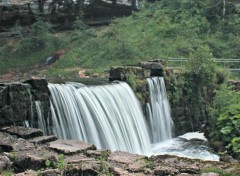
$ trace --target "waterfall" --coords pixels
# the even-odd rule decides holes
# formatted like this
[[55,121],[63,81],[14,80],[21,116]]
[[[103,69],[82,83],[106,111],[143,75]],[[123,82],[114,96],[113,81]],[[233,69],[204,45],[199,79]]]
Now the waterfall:
[[44,135],[47,135],[48,134],[47,129],[47,124],[44,117],[44,114],[41,101],[35,101],[35,105],[38,118],[38,126],[41,130],[42,129]]
[[140,104],[129,86],[125,83],[122,82],[109,85],[95,86],[89,86],[91,87],[77,85],[72,83],[64,84],[48,84],[51,95],[51,115],[54,126],[53,129],[54,134],[63,139],[76,139],[85,141],[90,143],[94,143],[98,148],[107,148],[113,151],[118,150],[141,154],[150,154],[151,150],[150,140],[145,119],[142,112]]
[[151,143],[155,143],[167,140],[172,138],[173,134],[172,133],[173,126],[173,122],[171,118],[169,101],[168,100],[165,86],[164,79],[161,77],[154,77],[152,78],[147,78],[150,96],[150,101],[147,105],[147,111],[149,128],[149,132],[151,139]]

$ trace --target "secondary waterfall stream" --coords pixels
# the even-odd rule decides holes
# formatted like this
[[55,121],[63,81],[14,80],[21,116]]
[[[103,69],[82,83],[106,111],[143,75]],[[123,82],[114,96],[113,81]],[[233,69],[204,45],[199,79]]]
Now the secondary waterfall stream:
[[154,77],[152,78],[147,78],[150,96],[150,103],[147,103],[147,110],[149,122],[149,132],[151,135],[151,139],[152,143],[155,143],[167,140],[172,138],[173,134],[172,135],[173,122],[171,117],[170,108],[169,102],[167,96],[164,80],[163,78]]

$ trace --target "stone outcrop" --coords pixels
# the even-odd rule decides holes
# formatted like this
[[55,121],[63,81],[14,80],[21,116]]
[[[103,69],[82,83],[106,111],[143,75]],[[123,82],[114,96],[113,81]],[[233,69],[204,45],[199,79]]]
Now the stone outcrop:
[[79,15],[80,11],[84,11],[84,18],[87,24],[94,25],[109,24],[114,17],[119,17],[131,15],[133,9],[136,9],[131,2],[137,2],[135,1],[126,1],[128,0],[121,1],[115,0],[116,4],[109,1],[102,0],[83,1],[57,0],[0,0],[0,36],[6,37],[29,33],[31,30],[31,25],[36,21],[37,17],[41,15],[45,19],[52,23],[53,26],[64,29],[67,28],[73,28],[73,24],[75,17]]
[[139,63],[135,66],[123,66],[113,67],[110,69],[109,76],[109,80],[112,81],[117,80],[122,81],[126,81],[126,78],[127,80],[129,76],[133,76],[137,79],[144,79],[147,77],[162,76],[166,75],[164,65],[165,63],[161,60],[152,60],[145,62],[141,62]]
[[121,66],[119,67],[113,67],[110,69],[109,76],[109,80],[112,81],[116,80],[121,81],[126,81],[130,76],[134,76],[134,77],[142,79],[145,78],[144,69],[140,67],[132,66]]
[[85,143],[85,142],[74,140],[69,141],[61,140],[56,140],[58,141],[51,142],[49,147],[54,150],[61,152],[61,153],[69,155],[70,154],[78,153],[82,153],[88,150],[93,150],[97,148],[94,145]]
[[230,79],[229,84],[233,86],[236,91],[240,91],[240,81],[231,80]]
[[43,112],[45,117],[47,117],[50,110],[49,95],[50,94],[47,86],[48,84],[46,80],[44,79],[32,79],[24,82],[20,82],[4,83],[0,84],[0,126],[5,126],[11,124],[23,124],[24,121],[29,120],[29,122],[31,118],[32,122],[36,116],[37,117],[36,113],[35,102],[39,101],[43,107]]
[[138,65],[146,70],[150,70],[150,76],[164,76],[164,63],[165,65],[164,61],[160,60],[151,60],[147,62],[140,62]]
[[[236,175],[240,174],[239,163],[234,164],[221,162],[196,160],[185,158],[167,155],[151,156],[151,157],[119,151],[111,152],[108,150],[97,150],[93,145],[81,141],[69,140],[59,140],[55,137],[50,140],[44,140],[40,143],[36,143],[41,137],[48,138],[47,136],[41,136],[40,134],[31,138],[24,139],[11,133],[5,129],[2,129],[0,136],[0,174],[4,175],[7,171],[12,170],[13,174],[17,176],[27,175],[31,176],[36,175],[59,175],[63,174],[68,175],[108,175],[110,174],[118,176],[152,176],[154,175],[165,176],[169,175],[174,176],[217,176],[220,174],[213,172],[216,171]],[[37,131],[39,130],[26,128],[25,129],[19,127],[19,133],[23,133],[26,132],[25,136],[29,135],[28,131]],[[5,145],[15,149],[10,150],[7,148],[1,147]],[[210,170],[210,173],[204,172],[206,170]],[[27,147],[30,143],[33,147]],[[13,146],[15,146],[22,146],[19,148]]]

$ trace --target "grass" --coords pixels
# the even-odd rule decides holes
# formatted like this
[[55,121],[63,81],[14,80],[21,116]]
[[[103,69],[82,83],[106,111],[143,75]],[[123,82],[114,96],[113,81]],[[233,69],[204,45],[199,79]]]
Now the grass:
[[[208,45],[216,58],[239,58],[240,38],[232,33],[224,33],[217,31],[212,31],[210,22],[208,22],[204,16],[198,15],[191,15],[185,11],[180,13],[172,9],[166,8],[162,8],[160,1],[153,4],[145,4],[143,9],[138,12],[134,12],[132,16],[115,19],[109,26],[83,29],[60,33],[56,34],[46,33],[48,37],[42,36],[46,42],[46,46],[35,50],[25,50],[23,46],[23,41],[30,42],[24,38],[16,41],[16,44],[10,45],[0,48],[1,57],[0,74],[6,73],[10,70],[18,69],[25,72],[29,67],[37,64],[41,66],[47,57],[62,48],[68,48],[68,52],[64,55],[54,64],[46,69],[51,68],[45,74],[49,76],[56,76],[60,75],[75,76],[76,72],[66,71],[65,68],[81,68],[97,70],[105,70],[112,66],[121,65],[133,65],[140,61],[155,59],[160,59],[188,57],[190,53],[194,51],[201,45]],[[36,71],[40,74],[42,71]],[[32,36],[24,36],[28,38]]]

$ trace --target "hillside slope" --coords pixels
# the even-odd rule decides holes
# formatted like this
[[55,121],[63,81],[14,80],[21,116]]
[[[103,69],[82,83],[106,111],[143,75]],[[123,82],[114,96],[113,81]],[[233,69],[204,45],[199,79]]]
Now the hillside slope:
[[[215,58],[239,58],[240,54],[240,39],[239,35],[240,23],[240,16],[239,3],[235,3],[225,9],[229,12],[222,16],[222,8],[221,4],[211,4],[206,0],[202,2],[175,1],[177,3],[168,3],[168,1],[163,0],[152,4],[145,3],[139,12],[134,12],[131,16],[115,19],[110,26],[94,28],[87,28],[81,19],[77,18],[75,22],[75,30],[71,31],[54,34],[50,29],[46,23],[40,20],[33,25],[31,33],[19,39],[0,48],[1,55],[0,59],[1,63],[0,70],[0,74],[4,74],[10,70],[23,72],[28,71],[30,74],[38,76],[46,75],[50,77],[61,75],[67,77],[78,77],[79,69],[89,69],[88,74],[95,72],[100,72],[114,65],[128,65],[135,64],[141,60],[160,59],[188,57],[190,53],[195,51],[199,46],[206,45],[210,48]],[[48,57],[53,55],[63,49],[65,52],[59,57],[55,63],[50,66],[44,66],[43,64]],[[29,70],[35,70],[30,73]]]

